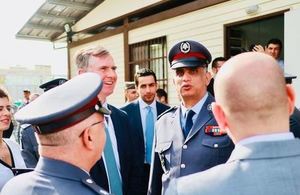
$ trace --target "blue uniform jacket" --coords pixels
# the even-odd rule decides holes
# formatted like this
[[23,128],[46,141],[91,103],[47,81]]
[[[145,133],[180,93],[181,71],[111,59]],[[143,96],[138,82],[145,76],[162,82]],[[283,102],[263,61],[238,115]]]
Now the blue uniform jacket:
[[25,195],[29,194],[58,195],[65,195],[69,194],[72,195],[90,195],[99,194],[104,195],[108,193],[98,186],[90,177],[87,172],[77,167],[66,162],[47,158],[41,157],[34,171],[17,176],[10,180],[1,191],[1,195]]
[[21,128],[22,128],[21,135],[21,153],[26,165],[26,167],[30,168],[34,168],[36,165],[38,161],[39,157],[38,148],[38,144],[34,133],[35,131],[31,124],[30,126],[29,124],[27,125],[22,125]]
[[151,166],[150,183],[149,194],[166,194],[172,187],[170,186],[176,178],[205,170],[222,163],[225,163],[229,157],[234,147],[233,143],[227,135],[216,135],[205,133],[205,130],[218,125],[211,110],[211,104],[215,99],[209,94],[199,114],[186,139],[185,140],[180,122],[180,108],[172,108],[159,119],[156,124],[155,147],[155,157]]

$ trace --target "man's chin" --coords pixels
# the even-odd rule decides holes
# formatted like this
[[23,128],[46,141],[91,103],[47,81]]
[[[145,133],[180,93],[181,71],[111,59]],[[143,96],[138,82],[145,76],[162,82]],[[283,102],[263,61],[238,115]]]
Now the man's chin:
[[148,99],[144,99],[142,100],[148,104],[151,104],[154,100],[154,98],[146,98]]

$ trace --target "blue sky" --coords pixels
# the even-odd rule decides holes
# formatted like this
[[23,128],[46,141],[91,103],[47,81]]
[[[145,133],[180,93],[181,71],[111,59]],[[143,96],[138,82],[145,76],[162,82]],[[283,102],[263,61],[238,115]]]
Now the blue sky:
[[52,65],[52,72],[55,74],[66,74],[67,70],[67,58],[65,49],[54,50],[51,42],[40,41],[26,40],[16,39],[15,36],[16,34],[26,22],[33,14],[42,4],[46,0],[11,0],[7,1],[3,1],[1,6],[0,17],[1,30],[0,33],[1,52],[0,57],[0,67],[5,67],[19,65],[27,67],[30,67],[34,65]]

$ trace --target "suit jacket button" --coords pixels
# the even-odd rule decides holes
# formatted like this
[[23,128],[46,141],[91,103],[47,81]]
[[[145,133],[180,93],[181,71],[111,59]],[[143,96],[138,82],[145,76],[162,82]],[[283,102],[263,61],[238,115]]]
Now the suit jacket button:
[[180,166],[183,170],[186,166],[185,164],[181,164]]
[[187,145],[183,145],[183,149],[187,149]]
[[218,144],[214,144],[213,146],[214,148],[218,148]]

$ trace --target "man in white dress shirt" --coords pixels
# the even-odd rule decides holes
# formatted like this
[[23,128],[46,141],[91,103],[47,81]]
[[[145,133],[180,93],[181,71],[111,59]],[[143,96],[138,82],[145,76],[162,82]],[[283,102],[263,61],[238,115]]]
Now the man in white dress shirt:
[[212,108],[216,119],[221,129],[226,131],[235,143],[235,147],[228,161],[224,164],[212,168],[206,171],[178,179],[177,184],[177,192],[181,195],[193,194],[214,195],[220,194],[249,195],[264,195],[268,194],[277,195],[282,195],[286,194],[293,195],[300,194],[300,184],[298,181],[300,174],[299,166],[300,162],[300,141],[294,138],[293,134],[289,130],[289,115],[294,111],[295,95],[294,91],[290,85],[286,85],[283,72],[273,57],[261,53],[252,52],[241,54],[232,58],[224,64],[215,80],[215,93],[216,103],[214,103]]

